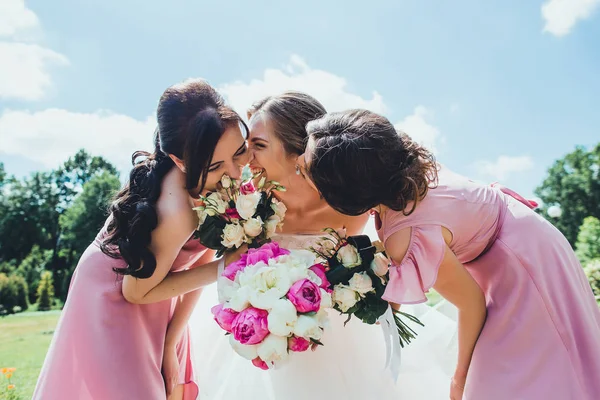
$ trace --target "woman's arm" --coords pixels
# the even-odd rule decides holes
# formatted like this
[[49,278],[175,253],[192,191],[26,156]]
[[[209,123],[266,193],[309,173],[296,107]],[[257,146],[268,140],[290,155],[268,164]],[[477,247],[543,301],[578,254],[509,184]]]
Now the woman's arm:
[[[175,346],[180,340],[195,306],[202,292],[202,288],[192,291],[180,297],[179,301],[178,301],[172,318],[169,324],[165,341],[166,346]],[[196,262],[197,268],[204,268],[205,265],[213,261],[215,252],[211,250],[207,250],[204,255]]]
[[453,381],[464,387],[474,348],[483,327],[486,317],[486,304],[484,295],[481,289],[469,273],[456,257],[452,251],[446,246],[444,257],[438,273],[437,279],[434,285],[434,289],[450,302],[456,306],[458,310],[458,360]]

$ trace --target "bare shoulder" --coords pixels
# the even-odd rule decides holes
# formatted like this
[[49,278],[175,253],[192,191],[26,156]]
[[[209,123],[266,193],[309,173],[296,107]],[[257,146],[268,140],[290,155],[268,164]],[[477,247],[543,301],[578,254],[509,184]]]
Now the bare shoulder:
[[196,222],[197,224],[195,213],[193,212],[189,194],[186,189],[182,186],[180,181],[172,173],[168,173],[162,183],[161,193],[157,202],[156,207],[159,225],[166,225],[174,227],[185,228],[185,232],[192,231],[195,227]]
[[402,262],[409,249],[411,238],[412,230],[411,226],[400,230],[394,233],[389,237],[387,239],[385,243],[385,249],[388,256],[397,263]]
[[342,215],[342,222],[341,226],[345,227],[347,232],[348,236],[357,235],[363,233],[365,227],[368,222],[370,217],[368,213],[357,216],[352,216]]

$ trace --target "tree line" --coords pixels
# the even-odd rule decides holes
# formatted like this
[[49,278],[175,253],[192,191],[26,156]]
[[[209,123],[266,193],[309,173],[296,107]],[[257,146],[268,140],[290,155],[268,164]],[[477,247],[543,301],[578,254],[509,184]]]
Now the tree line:
[[[61,307],[66,298],[71,277],[78,260],[103,225],[107,215],[107,205],[121,185],[116,167],[104,158],[91,155],[84,150],[80,150],[55,170],[36,172],[20,179],[6,174],[4,165],[0,162],[0,315],[31,309],[44,310]],[[556,160],[548,170],[544,180],[535,191],[544,203],[537,211],[561,230],[576,251],[600,304],[600,143],[593,148],[577,147],[563,158]],[[560,216],[548,212],[553,207],[560,206]]]

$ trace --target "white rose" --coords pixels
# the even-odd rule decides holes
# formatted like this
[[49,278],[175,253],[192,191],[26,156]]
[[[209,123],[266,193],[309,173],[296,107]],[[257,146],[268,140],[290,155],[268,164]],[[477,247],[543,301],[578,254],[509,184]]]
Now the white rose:
[[294,327],[293,331],[294,335],[308,339],[312,338],[318,340],[322,337],[323,332],[321,328],[319,323],[319,319],[314,315],[300,315]]
[[226,247],[229,248],[235,247],[238,248],[245,242],[245,235],[244,228],[240,225],[236,223],[231,223],[226,225],[223,231],[223,239],[221,243]]
[[223,175],[221,179],[221,186],[222,184],[223,188],[227,188],[231,187],[232,182],[230,177],[227,175]]
[[355,273],[349,282],[349,288],[362,295],[367,293],[373,291],[373,286],[372,281],[369,275],[365,271],[360,273]]
[[344,246],[338,251],[337,258],[346,268],[353,268],[357,266],[361,265],[362,261],[360,256],[356,248],[349,244]]
[[343,285],[336,285],[334,288],[332,297],[333,301],[339,308],[343,312],[347,311],[354,306],[357,302],[359,297],[357,293],[353,290]]
[[259,202],[261,198],[261,192],[255,192],[250,194],[244,195],[239,195],[239,196],[236,202],[236,208],[239,214],[243,219],[247,220],[251,218],[256,212],[257,207]]
[[240,287],[238,283],[230,280],[230,279],[220,276],[217,281],[217,288],[219,303],[223,303],[228,301],[234,296],[236,292]]
[[290,301],[283,299],[279,299],[273,306],[268,316],[268,329],[273,334],[281,336],[289,336],[293,330],[293,328],[298,318],[297,312],[295,306]]
[[252,238],[257,237],[262,232],[263,228],[262,229],[263,222],[260,216],[259,217],[250,219],[244,223],[244,230],[247,235]]
[[217,211],[211,207],[205,209],[205,213],[209,216],[213,216],[217,215]]
[[234,335],[229,335],[229,341],[231,346],[235,352],[247,360],[251,360],[255,359],[258,355],[257,351],[258,349],[258,345],[246,345],[242,344],[235,340]]
[[225,213],[226,209],[228,206],[226,202],[222,199],[221,195],[217,192],[212,192],[207,198],[207,202],[206,200],[207,205],[215,209],[218,214],[222,214]]
[[233,295],[229,301],[229,308],[237,312],[240,312],[249,307],[250,303],[249,299],[251,294],[251,289],[246,286],[241,286]]
[[268,238],[272,237],[275,233],[277,229],[277,228],[281,222],[281,220],[278,216],[274,215],[275,216],[272,216],[266,221],[265,226],[267,238]]
[[320,309],[331,308],[333,307],[333,303],[331,294],[327,292],[327,291],[321,288],[321,290],[320,288],[321,298]]
[[281,219],[279,220],[284,220],[287,210],[287,208],[284,203],[279,201],[275,199],[273,199],[273,201],[271,205],[271,207],[275,213],[275,215],[279,217]]
[[316,317],[318,322],[321,327],[322,328],[326,329],[330,326],[329,321],[329,316],[326,310],[322,308],[317,312]]
[[198,223],[198,230],[203,224],[208,214],[206,211],[205,207],[197,207],[193,209],[195,210],[197,214],[199,222]]
[[257,345],[257,355],[268,364],[273,364],[274,368],[288,359],[288,343],[287,338],[273,334],[269,334],[261,343]]
[[371,269],[377,276],[382,277],[386,275],[388,271],[389,267],[389,262],[387,258],[381,254],[376,254],[370,266]]

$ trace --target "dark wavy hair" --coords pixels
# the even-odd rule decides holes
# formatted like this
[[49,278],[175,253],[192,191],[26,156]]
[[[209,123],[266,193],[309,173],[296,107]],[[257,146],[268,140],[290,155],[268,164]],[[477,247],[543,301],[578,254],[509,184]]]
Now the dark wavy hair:
[[100,245],[102,252],[114,258],[123,258],[127,263],[127,267],[114,269],[118,274],[144,278],[152,276],[156,267],[156,259],[149,247],[151,240],[151,233],[156,227],[158,223],[156,204],[161,192],[162,180],[175,164],[168,154],[183,160],[186,168],[186,188],[193,197],[195,191],[204,189],[208,171],[217,143],[227,128],[241,124],[245,125],[237,113],[227,106],[221,95],[204,80],[190,80],[170,87],[164,92],[160,99],[157,111],[158,128],[155,133],[155,147],[153,152],[136,151],[132,156],[133,167],[128,182],[116,196],[109,209],[110,215],[106,233]]
[[432,153],[411,139],[407,134],[397,131],[387,118],[366,110],[351,110],[344,112],[332,113],[309,123],[307,127],[310,139],[307,151],[311,153],[309,157],[308,174],[323,197],[335,210],[348,215],[360,215],[381,204],[407,215],[413,212],[417,204],[427,193],[428,189],[437,185],[438,166]]
[[301,155],[305,149],[308,135],[306,129],[307,123],[326,114],[326,110],[322,104],[312,96],[301,92],[292,91],[288,91],[276,96],[269,96],[253,104],[248,111],[249,118],[255,114],[261,113],[268,117],[273,126],[274,133],[282,143],[287,154]]

